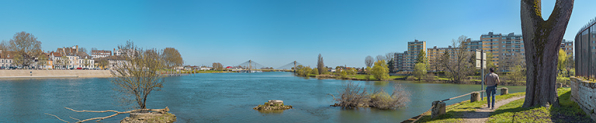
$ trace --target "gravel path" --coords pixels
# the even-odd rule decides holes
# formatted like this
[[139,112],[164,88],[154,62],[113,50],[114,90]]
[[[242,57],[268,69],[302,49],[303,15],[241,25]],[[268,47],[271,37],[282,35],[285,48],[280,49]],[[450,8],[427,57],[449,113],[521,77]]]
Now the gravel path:
[[[487,121],[489,116],[491,115],[489,114],[493,112],[496,110],[492,110],[489,108],[487,108],[487,104],[485,104],[484,103],[483,108],[478,109],[477,108],[475,112],[468,112],[463,114],[464,123],[478,123],[482,122],[483,123]],[[493,108],[497,109],[501,106],[509,103],[516,100],[525,98],[525,96],[521,96],[519,97],[515,97],[504,100],[499,101],[495,101],[495,107]]]

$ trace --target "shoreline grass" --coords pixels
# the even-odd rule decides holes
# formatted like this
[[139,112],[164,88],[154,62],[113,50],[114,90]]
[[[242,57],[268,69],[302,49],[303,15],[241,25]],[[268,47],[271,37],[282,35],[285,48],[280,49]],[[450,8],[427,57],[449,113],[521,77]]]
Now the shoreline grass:
[[556,91],[558,91],[559,101],[560,107],[556,107],[552,106],[548,107],[536,107],[522,108],[524,100],[517,100],[510,103],[502,106],[494,112],[493,112],[489,118],[489,122],[594,122],[591,118],[587,116],[583,110],[579,106],[579,105],[571,100],[571,95],[570,88],[560,88]]
[[[463,101],[459,103],[453,104],[446,107],[446,113],[436,118],[432,119],[431,120],[430,113],[432,112],[426,112],[422,114],[423,116],[416,122],[462,122],[463,120],[463,113],[467,112],[476,111],[476,109],[478,109],[482,108],[484,104],[487,104],[486,100],[486,96],[482,101],[473,102],[470,102],[470,100]],[[525,92],[520,92],[516,93],[513,93],[505,95],[500,95],[496,96],[496,101],[500,101],[511,98],[525,95]]]

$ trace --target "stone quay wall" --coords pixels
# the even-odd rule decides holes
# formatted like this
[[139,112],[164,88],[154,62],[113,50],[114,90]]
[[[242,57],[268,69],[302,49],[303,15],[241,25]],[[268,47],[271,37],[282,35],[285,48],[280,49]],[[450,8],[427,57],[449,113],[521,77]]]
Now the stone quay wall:
[[95,78],[112,77],[110,70],[0,70],[0,78]]
[[584,111],[587,114],[594,120],[596,121],[596,83],[594,82],[584,80],[579,78],[571,77],[570,76],[571,95],[571,99],[572,97],[573,101],[577,102],[579,105]]

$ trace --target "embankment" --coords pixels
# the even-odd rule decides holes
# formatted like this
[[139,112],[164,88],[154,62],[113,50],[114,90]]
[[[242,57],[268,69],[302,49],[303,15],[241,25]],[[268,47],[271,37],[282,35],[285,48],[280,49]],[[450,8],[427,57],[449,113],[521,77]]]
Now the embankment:
[[108,70],[0,70],[0,79],[5,78],[95,78],[112,77],[111,72]]
[[585,113],[589,115],[592,119],[596,121],[596,112],[595,114],[596,108],[596,84],[592,81],[585,80],[582,78],[570,77],[571,83],[571,97],[574,101],[578,103],[580,107],[584,110]]

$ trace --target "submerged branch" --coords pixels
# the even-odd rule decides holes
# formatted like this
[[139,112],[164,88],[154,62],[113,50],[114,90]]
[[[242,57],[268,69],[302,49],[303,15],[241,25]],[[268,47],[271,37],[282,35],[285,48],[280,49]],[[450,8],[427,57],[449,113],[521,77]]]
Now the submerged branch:
[[47,113],[44,114],[49,115],[55,117],[60,120],[64,122],[69,123],[69,122],[62,119],[55,115]]
[[[65,108],[74,112],[86,112],[99,113],[112,112],[116,113],[111,115],[103,117],[98,117],[86,119],[82,120],[74,118],[69,116],[71,119],[78,120],[75,122],[80,123],[93,120],[97,120],[97,122],[98,122],[104,119],[110,118],[116,116],[120,114],[124,114],[142,112],[158,112],[164,114],[168,112],[169,110],[169,108],[167,107],[163,109],[138,109],[127,111],[122,112],[114,110],[93,111],[89,110],[75,110],[71,108],[65,107]],[[64,122],[70,123],[67,121],[62,119],[55,115],[46,113],[48,115],[53,116]]]

